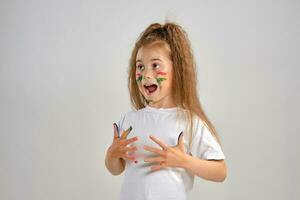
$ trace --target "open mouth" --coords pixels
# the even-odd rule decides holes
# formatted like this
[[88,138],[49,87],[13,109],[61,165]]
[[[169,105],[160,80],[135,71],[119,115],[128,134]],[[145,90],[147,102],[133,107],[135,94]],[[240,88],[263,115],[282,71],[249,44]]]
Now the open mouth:
[[153,93],[157,90],[158,86],[156,84],[152,84],[150,85],[144,85],[144,87],[147,91],[149,94]]

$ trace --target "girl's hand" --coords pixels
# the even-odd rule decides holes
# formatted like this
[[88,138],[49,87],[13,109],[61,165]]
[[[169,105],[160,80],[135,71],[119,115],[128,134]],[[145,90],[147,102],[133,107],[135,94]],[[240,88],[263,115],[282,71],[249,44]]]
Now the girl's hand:
[[122,133],[121,138],[118,133],[118,129],[117,124],[114,123],[114,137],[112,145],[109,147],[108,151],[108,155],[112,158],[119,159],[121,158],[125,160],[135,160],[135,157],[128,154],[128,153],[133,152],[137,150],[137,148],[136,146],[132,146],[128,147],[126,146],[138,140],[137,136],[129,139],[126,139],[128,135],[132,129],[132,127],[131,127]]
[[144,161],[146,162],[155,163],[159,163],[156,165],[151,166],[151,170],[153,171],[161,169],[167,167],[178,167],[183,168],[184,164],[187,160],[188,154],[185,153],[183,140],[183,136],[182,132],[181,132],[178,138],[178,144],[175,146],[171,147],[169,146],[159,139],[153,136],[150,136],[151,141],[152,140],[159,145],[162,149],[149,146],[145,145],[144,149],[150,152],[158,154],[158,156],[145,158]]

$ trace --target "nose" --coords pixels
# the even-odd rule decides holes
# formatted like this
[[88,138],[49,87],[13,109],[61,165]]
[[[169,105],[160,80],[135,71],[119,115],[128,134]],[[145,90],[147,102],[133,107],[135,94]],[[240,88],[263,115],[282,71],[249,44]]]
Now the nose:
[[152,71],[151,67],[146,67],[144,72],[146,73],[144,75],[145,79],[149,79],[153,78],[153,69]]

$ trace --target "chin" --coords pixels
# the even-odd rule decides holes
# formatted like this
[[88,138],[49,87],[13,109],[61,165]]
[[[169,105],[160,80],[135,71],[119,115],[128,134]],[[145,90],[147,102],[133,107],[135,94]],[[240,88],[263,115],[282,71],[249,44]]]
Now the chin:
[[154,97],[144,96],[147,101],[150,101],[155,102],[159,100],[160,99],[158,99]]
[[142,92],[142,94],[146,100],[147,99],[149,101],[155,101],[159,98],[157,98],[157,94],[155,95],[149,95],[148,93],[144,92]]
[[159,101],[157,99],[153,98],[147,98],[146,97],[147,101],[152,102],[154,102]]

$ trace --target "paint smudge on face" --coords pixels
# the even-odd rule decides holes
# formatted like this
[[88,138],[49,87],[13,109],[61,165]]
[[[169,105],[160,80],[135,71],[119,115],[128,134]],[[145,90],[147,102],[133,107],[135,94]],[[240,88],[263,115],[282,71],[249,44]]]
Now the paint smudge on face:
[[157,74],[160,75],[166,75],[167,73],[166,72],[158,71]]
[[136,75],[137,79],[135,79],[139,82],[141,82],[143,78],[143,77],[141,73],[136,73]]
[[138,82],[141,82],[143,78],[143,76],[139,76],[137,79]]
[[161,77],[160,77],[156,78],[156,79],[159,85],[162,81],[166,80],[168,79]]

